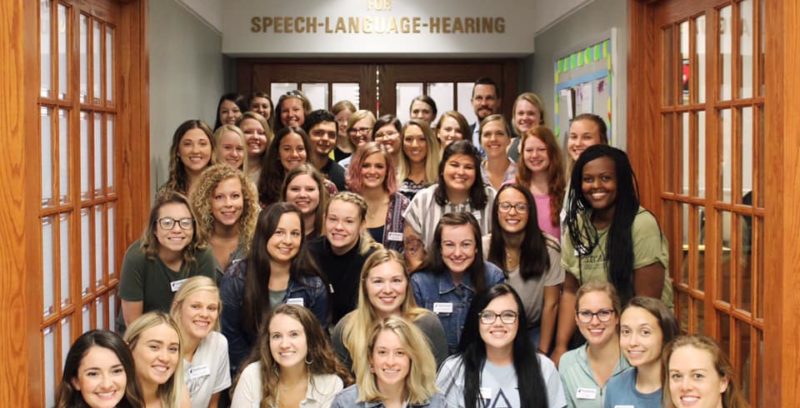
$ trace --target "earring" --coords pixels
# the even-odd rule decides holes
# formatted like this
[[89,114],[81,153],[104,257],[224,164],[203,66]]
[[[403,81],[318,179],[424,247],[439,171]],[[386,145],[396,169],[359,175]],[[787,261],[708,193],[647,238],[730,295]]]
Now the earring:
[[313,362],[314,361],[310,360],[308,356],[307,357],[306,355],[305,362],[307,365],[311,365]]

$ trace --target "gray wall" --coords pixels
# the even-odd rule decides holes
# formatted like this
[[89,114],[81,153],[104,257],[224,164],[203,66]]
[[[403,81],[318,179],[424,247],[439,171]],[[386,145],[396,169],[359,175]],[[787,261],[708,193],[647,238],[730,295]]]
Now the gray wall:
[[221,53],[222,39],[221,34],[175,0],[149,1],[148,30],[148,43],[150,58],[150,128],[151,186],[154,190],[167,179],[168,167],[168,153],[174,131],[184,121],[190,119],[201,119],[213,126],[218,99],[226,90],[229,64]]
[[618,147],[625,148],[626,134],[625,136],[627,84],[628,15],[627,0],[595,0],[535,36],[535,53],[533,59],[533,83],[531,89],[543,98],[547,106],[547,124],[555,123],[553,112],[554,100],[554,63],[558,58],[591,44],[608,36],[613,28],[617,29],[616,39],[617,61],[613,68],[614,74],[613,79],[616,83],[616,131],[611,142]]

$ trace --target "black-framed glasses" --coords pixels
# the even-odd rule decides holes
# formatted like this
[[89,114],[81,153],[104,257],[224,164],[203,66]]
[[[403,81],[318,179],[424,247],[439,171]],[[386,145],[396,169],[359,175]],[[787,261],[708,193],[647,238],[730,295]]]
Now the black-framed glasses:
[[360,134],[367,133],[373,128],[367,127],[360,127],[358,128],[353,128],[349,129],[349,132],[356,134]]
[[577,312],[578,319],[583,323],[590,323],[596,315],[600,322],[608,322],[615,313],[614,309],[601,309],[600,311],[594,312],[587,310],[581,310]]
[[510,310],[506,310],[499,313],[500,314],[486,310],[479,313],[480,323],[487,325],[493,324],[499,316],[502,323],[507,324],[512,324],[516,322],[518,314],[515,312]]
[[177,219],[170,217],[163,217],[157,220],[158,225],[163,229],[168,230],[172,230],[176,224],[183,230],[191,230],[194,226],[194,222],[192,218],[185,218]]
[[508,213],[513,208],[519,213],[526,213],[528,210],[528,205],[524,203],[518,203],[514,204],[507,202],[502,202],[498,204],[498,207],[501,212]]

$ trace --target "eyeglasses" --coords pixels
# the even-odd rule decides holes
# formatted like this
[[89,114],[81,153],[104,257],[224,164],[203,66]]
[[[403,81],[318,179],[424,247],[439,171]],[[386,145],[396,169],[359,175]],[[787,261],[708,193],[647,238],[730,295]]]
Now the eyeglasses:
[[615,313],[614,309],[602,309],[597,312],[592,312],[588,310],[582,310],[577,312],[578,319],[583,323],[590,323],[596,315],[600,322],[608,322]]
[[385,137],[387,138],[391,138],[399,136],[398,132],[389,131],[391,132],[380,132],[375,134],[375,139],[381,139]]
[[372,129],[368,127],[361,127],[359,128],[353,128],[349,129],[350,132],[355,133],[367,133]]
[[508,213],[513,208],[519,213],[526,213],[528,210],[528,205],[523,203],[514,204],[507,202],[502,202],[497,206],[501,212]]
[[158,224],[162,229],[167,230],[172,230],[176,224],[183,230],[191,230],[194,226],[194,222],[192,218],[185,218],[177,219],[169,217],[164,217],[157,220]]
[[512,324],[516,322],[518,314],[514,311],[508,310],[503,311],[499,314],[488,310],[485,310],[479,313],[480,323],[487,325],[493,324],[499,316],[502,323],[507,324]]

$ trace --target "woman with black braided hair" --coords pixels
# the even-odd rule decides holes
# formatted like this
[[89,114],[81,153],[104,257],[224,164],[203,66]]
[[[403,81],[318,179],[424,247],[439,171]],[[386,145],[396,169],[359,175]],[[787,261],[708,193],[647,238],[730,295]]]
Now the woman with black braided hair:
[[580,156],[575,164],[570,181],[564,237],[562,241],[562,263],[566,271],[562,299],[560,303],[556,347],[552,356],[556,362],[566,348],[575,329],[574,314],[575,292],[580,285],[592,280],[606,280],[614,285],[624,303],[636,296],[648,296],[661,299],[667,306],[672,307],[672,288],[668,273],[669,258],[667,241],[652,213],[640,206],[635,175],[625,151],[606,145],[596,145],[588,148]]

